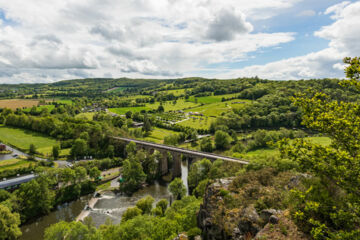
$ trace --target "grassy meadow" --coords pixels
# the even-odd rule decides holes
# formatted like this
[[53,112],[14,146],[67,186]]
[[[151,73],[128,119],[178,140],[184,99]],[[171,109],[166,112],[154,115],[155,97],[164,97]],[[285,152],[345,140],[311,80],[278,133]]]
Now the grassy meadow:
[[[50,156],[52,151],[52,147],[55,145],[59,145],[59,142],[54,139],[44,135],[27,130],[9,127],[4,126],[0,126],[0,141],[6,143],[15,147],[23,151],[28,152],[30,144],[33,143],[40,154],[44,156]],[[69,150],[65,149],[60,151],[62,156],[68,154]]]

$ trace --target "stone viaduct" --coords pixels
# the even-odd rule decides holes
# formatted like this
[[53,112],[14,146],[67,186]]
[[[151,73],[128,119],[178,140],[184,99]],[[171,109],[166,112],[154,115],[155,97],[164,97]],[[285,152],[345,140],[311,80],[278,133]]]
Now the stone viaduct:
[[[117,137],[113,137],[113,139],[123,142],[127,144],[131,142],[134,142],[139,150],[143,149],[151,153],[155,150],[159,151],[162,155],[160,163],[160,169],[161,175],[166,175],[171,170],[173,177],[177,177],[181,176],[181,161],[183,156],[190,160],[190,162],[195,161],[198,159],[206,158],[212,161],[219,159],[225,161],[235,162],[247,166],[248,162],[240,159],[218,155],[204,152],[175,147],[161,144],[158,144],[146,141],[131,139],[132,138]],[[168,162],[168,153],[172,154],[173,162],[171,169],[169,169]]]

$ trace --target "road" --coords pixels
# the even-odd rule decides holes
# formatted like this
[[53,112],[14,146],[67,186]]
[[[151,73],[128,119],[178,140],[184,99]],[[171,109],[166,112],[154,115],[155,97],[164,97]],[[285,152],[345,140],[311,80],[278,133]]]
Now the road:
[[249,162],[247,161],[231,157],[222,156],[220,155],[214,154],[198,151],[181,148],[160,144],[139,140],[129,138],[117,137],[112,137],[115,139],[120,140],[126,142],[133,142],[137,144],[155,148],[155,149],[159,149],[169,151],[176,152],[202,158],[213,159],[215,160],[218,159],[225,161],[227,161],[239,163],[245,165],[249,164]]

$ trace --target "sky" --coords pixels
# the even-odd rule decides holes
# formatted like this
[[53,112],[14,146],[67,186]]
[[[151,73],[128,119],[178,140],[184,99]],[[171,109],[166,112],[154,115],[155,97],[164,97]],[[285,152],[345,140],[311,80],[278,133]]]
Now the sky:
[[275,80],[291,80],[321,78],[344,78],[342,58],[360,56],[360,1],[312,0],[144,0],[0,0],[0,83],[35,83],[52,82],[68,79],[91,78],[117,78],[121,77],[162,79],[190,77],[200,77],[225,79],[257,76],[261,78]]

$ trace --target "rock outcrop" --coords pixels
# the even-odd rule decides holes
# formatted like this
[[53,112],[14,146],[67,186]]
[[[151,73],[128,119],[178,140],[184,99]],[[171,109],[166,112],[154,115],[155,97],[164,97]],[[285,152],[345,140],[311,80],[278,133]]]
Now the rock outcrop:
[[[230,240],[259,239],[307,239],[303,234],[298,231],[296,226],[290,219],[288,211],[284,211],[273,209],[264,209],[257,211],[254,205],[254,201],[249,201],[240,202],[237,193],[232,191],[231,184],[234,178],[229,178],[225,179],[219,179],[207,186],[204,197],[203,203],[198,214],[198,226],[202,231],[202,240]],[[275,232],[270,229],[278,229]]]

